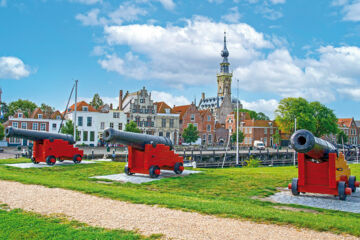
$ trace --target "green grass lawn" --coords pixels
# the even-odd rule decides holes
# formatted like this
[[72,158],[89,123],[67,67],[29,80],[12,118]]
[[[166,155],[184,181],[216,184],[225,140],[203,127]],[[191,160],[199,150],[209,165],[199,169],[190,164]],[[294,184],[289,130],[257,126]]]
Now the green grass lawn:
[[[276,192],[278,187],[286,187],[293,177],[297,177],[297,169],[293,167],[209,169],[200,169],[204,173],[181,177],[176,177],[139,185],[128,183],[122,183],[104,184],[88,177],[92,176],[114,174],[123,172],[124,163],[108,162],[104,163],[64,166],[56,166],[51,168],[31,169],[21,169],[0,165],[0,179],[11,180],[32,184],[39,184],[50,187],[57,187],[75,190],[90,194],[138,203],[162,205],[166,207],[217,215],[224,217],[243,218],[261,222],[268,222],[280,224],[291,224],[295,226],[309,228],[321,231],[330,231],[338,233],[348,233],[360,237],[360,214],[320,209],[315,209],[316,213],[303,211],[298,212],[275,208],[282,205],[261,201],[255,198],[268,196]],[[351,165],[353,175],[360,177],[360,165]],[[293,206],[305,210],[309,207]]]
[[79,240],[102,239],[106,240],[109,239],[133,240],[148,239],[156,239],[160,236],[155,236],[148,238],[146,238],[134,232],[118,230],[108,230],[100,228],[90,227],[84,224],[74,221],[69,221],[64,218],[46,217],[36,214],[22,211],[17,209],[12,211],[0,210],[0,239],[14,240],[27,239],[25,240],[36,239],[36,240],[43,239],[53,239],[62,240],[75,239]]

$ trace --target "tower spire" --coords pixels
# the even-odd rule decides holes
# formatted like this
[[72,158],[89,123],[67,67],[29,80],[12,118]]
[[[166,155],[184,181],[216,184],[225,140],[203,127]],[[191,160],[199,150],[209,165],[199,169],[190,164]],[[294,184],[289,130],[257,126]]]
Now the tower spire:
[[226,31],[224,31],[224,47],[222,51],[221,50],[221,55],[223,58],[223,60],[221,64],[220,63],[221,67],[221,73],[229,73],[229,64],[228,60],[229,52],[226,45]]

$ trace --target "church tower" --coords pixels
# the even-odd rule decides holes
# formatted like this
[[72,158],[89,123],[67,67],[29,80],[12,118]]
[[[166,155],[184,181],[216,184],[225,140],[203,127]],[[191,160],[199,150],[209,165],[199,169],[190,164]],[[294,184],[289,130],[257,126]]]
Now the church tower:
[[224,32],[224,48],[221,52],[221,57],[222,55],[223,59],[222,63],[220,63],[220,73],[217,74],[218,91],[217,95],[219,96],[217,97],[224,97],[229,94],[231,100],[231,87],[232,77],[232,73],[229,72],[229,67],[230,63],[228,61],[229,51],[227,50],[226,43],[226,32]]

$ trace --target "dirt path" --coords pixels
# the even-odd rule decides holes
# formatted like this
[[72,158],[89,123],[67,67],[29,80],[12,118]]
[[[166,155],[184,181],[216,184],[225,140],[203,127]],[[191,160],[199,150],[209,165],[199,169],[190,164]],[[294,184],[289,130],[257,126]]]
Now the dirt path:
[[222,218],[206,215],[139,204],[135,204],[103,198],[63,189],[53,188],[49,188],[37,185],[27,185],[15,182],[0,181],[0,202],[8,204],[12,208],[18,208],[43,214],[52,214],[57,213],[64,214],[73,219],[95,226],[114,229],[136,230],[145,235],[160,233],[164,234],[168,239],[228,239],[316,239],[358,239],[351,236],[341,236],[329,233],[322,233],[310,230],[301,229],[297,229],[293,227],[253,223],[253,222]]

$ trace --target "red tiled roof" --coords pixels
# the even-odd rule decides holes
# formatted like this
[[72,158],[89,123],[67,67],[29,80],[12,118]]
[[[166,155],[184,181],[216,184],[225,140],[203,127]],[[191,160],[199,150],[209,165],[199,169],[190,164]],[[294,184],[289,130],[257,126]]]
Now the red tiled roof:
[[[84,101],[80,101],[82,102],[78,102],[77,105],[77,111],[82,111],[82,107],[85,106],[89,107],[88,108],[88,112],[98,112],[98,110],[97,110],[93,107]],[[69,113],[75,110],[75,104],[71,105],[73,106],[70,106],[68,111]]]
[[172,112],[172,111],[171,107],[167,104],[165,102],[161,101],[162,102],[157,102],[153,103],[156,104],[157,108],[157,113],[166,113],[165,110],[166,109],[170,109],[171,114]]
[[276,125],[274,121],[268,120],[246,120],[244,121],[245,125],[243,126],[247,126],[262,127],[268,127],[271,125],[268,123],[272,123],[272,126],[276,127]]
[[351,123],[353,119],[351,118],[341,118],[339,119],[338,120],[338,125],[340,126],[344,126],[344,125],[349,128],[351,127]]
[[183,117],[183,116],[187,110],[191,105],[184,105],[180,106],[174,106],[173,109],[173,113],[179,113],[180,115],[180,119],[184,118]]

